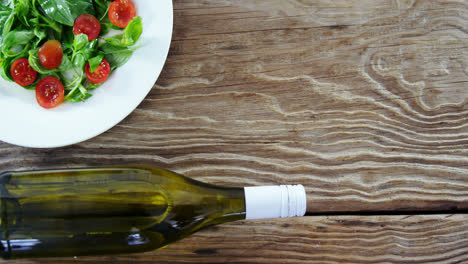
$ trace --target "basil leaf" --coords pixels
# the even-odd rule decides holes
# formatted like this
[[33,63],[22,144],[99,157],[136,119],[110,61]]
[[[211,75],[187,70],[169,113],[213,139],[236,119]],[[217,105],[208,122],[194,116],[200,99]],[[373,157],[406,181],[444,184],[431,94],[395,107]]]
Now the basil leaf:
[[103,83],[96,84],[89,82],[90,84],[86,87],[88,87],[88,90],[92,90],[97,88],[101,86],[102,86]]
[[57,72],[62,72],[70,70],[74,67],[73,66],[69,58],[64,54],[62,61],[60,65],[57,69]]
[[1,76],[6,80],[13,82],[14,81],[12,77],[11,78],[10,68],[13,62],[13,58],[8,58],[10,59],[5,59],[0,62],[0,76]]
[[[21,47],[24,45],[29,44],[29,43],[35,36],[34,32],[33,32],[26,30],[13,30],[15,31],[10,31],[5,37],[3,40],[2,47],[2,53],[7,57],[12,57],[16,56],[23,51],[29,47],[27,46],[23,48]],[[15,51],[11,50],[15,49]]]
[[89,43],[88,38],[89,37],[85,34],[78,34],[80,35],[76,35],[74,39],[73,46],[75,50],[79,50],[83,48],[83,47]]
[[136,43],[139,39],[143,31],[143,25],[142,18],[140,17],[135,17],[132,21],[131,20],[125,30],[124,34],[118,34],[104,40],[108,43],[113,46],[120,47],[127,47],[135,45]]
[[26,58],[28,54],[27,50],[23,50],[23,51],[19,53],[14,57],[0,58],[0,76],[1,76],[6,80],[14,82],[12,81],[14,81],[11,75],[10,69],[12,64],[18,59],[21,58]]
[[123,34],[118,34],[108,38],[104,39],[107,43],[113,46],[120,47],[125,47],[122,42],[123,42],[124,36]]
[[69,93],[64,99],[70,102],[74,103],[84,101],[92,96],[92,94],[88,93],[86,88],[82,85],[81,84],[78,86]]
[[[62,34],[61,37],[61,42],[63,47],[64,53],[69,51],[73,51],[75,49],[74,45],[76,40],[77,36],[74,35],[72,30],[68,29],[65,29]],[[83,37],[83,41],[85,40]],[[87,39],[86,37],[86,41],[87,43]]]
[[104,53],[105,57],[105,58],[109,63],[111,67],[112,70],[123,65],[129,60],[132,55],[134,51],[134,49],[132,49],[124,47],[119,47],[111,45],[107,43],[105,43],[100,46],[100,50]]
[[9,0],[0,0],[0,3],[1,5],[7,7],[5,6],[14,7],[13,5],[13,1]]
[[31,3],[32,7],[30,10],[31,11],[29,16],[33,18],[29,18],[29,22],[33,23],[34,26],[37,26],[49,28],[53,29],[55,32],[60,33],[63,31],[62,26],[63,25],[56,22],[49,17],[44,15],[44,12],[39,9],[41,8],[36,6],[36,1],[38,0],[29,0],[33,2]]
[[62,61],[59,67],[51,70],[44,67],[41,63],[38,56],[38,49],[34,49],[29,51],[29,56],[28,60],[31,67],[39,73],[42,74],[46,74],[65,71],[72,69],[73,66],[69,58],[64,54]]
[[82,14],[89,14],[94,15],[95,13],[93,4],[93,0],[38,0],[40,5],[47,16],[58,22],[72,27],[77,17]]
[[47,37],[47,34],[45,30],[43,29],[41,29],[37,27],[34,29],[34,33],[37,39],[35,43],[34,44],[35,46],[39,46],[40,42]]
[[28,30],[13,30],[15,31],[10,31],[6,36],[4,40],[4,45],[6,45],[9,47],[13,47],[19,45],[23,45],[29,43],[35,36],[34,32],[32,32]]
[[94,7],[96,11],[96,17],[98,20],[102,20],[103,18],[107,17],[106,15],[111,2],[110,2],[106,0],[94,0]]
[[17,2],[15,4],[15,10],[17,14],[17,18],[26,26],[30,26],[28,22],[27,17],[29,12],[30,6],[29,0],[17,0]]
[[82,69],[87,61],[96,54],[97,50],[96,48],[98,41],[97,39],[93,40],[94,41],[89,42],[87,36],[84,34],[80,34],[75,37],[75,40],[73,46],[73,53],[72,57],[73,63],[77,68]]
[[8,16],[3,26],[2,35],[5,37],[10,31],[13,24],[16,13],[17,12],[12,11]]
[[[7,23],[7,22],[10,17],[14,18],[14,16],[12,16],[12,10],[8,8],[8,9],[4,11],[0,11],[0,47],[2,46],[3,40],[6,35],[11,29],[11,24],[13,23]],[[13,20],[10,21],[13,22]]]
[[136,43],[139,39],[143,31],[143,22],[141,17],[136,17],[130,21],[125,30],[124,37],[122,41],[123,45],[126,46],[132,46],[136,44]]
[[86,62],[86,60],[85,55],[81,54],[76,54],[73,60],[73,65],[78,68],[81,69],[83,68]]
[[81,49],[79,50],[75,50],[73,54],[73,63],[77,68],[82,69],[87,61],[95,55],[97,51],[96,46],[98,42],[98,40],[96,39],[90,42]]
[[104,59],[104,54],[100,54],[92,58],[88,61],[90,65],[90,71],[92,72],[96,71],[97,67],[99,66],[102,61],[103,57]]

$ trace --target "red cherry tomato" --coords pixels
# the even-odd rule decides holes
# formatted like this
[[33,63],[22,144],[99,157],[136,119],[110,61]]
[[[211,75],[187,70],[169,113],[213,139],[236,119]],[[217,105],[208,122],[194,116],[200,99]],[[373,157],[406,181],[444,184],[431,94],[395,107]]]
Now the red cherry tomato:
[[128,24],[136,15],[136,8],[134,4],[131,0],[115,0],[110,4],[108,13],[110,21],[116,26],[121,28],[125,28]]
[[64,87],[60,80],[53,76],[49,76],[44,78],[40,80],[36,86],[36,97],[37,101],[41,107],[48,109],[53,108],[61,104],[64,98]]
[[41,63],[45,68],[50,69],[54,69],[59,67],[62,61],[63,57],[63,50],[62,46],[60,42],[56,40],[49,40],[41,46],[38,53],[39,59]]
[[87,35],[88,36],[88,40],[91,41],[97,38],[101,30],[101,26],[99,22],[94,16],[87,14],[83,14],[78,17],[75,21],[74,25],[73,30],[74,35],[78,35],[82,33]]
[[109,76],[111,68],[109,63],[104,58],[94,72],[91,72],[89,62],[86,63],[85,68],[85,72],[87,77],[92,83],[97,84],[101,83],[105,81],[106,81]]
[[12,65],[10,71],[14,81],[18,84],[22,86],[28,86],[32,84],[36,79],[37,75],[37,73],[30,65],[27,59],[23,58],[20,58],[15,61]]

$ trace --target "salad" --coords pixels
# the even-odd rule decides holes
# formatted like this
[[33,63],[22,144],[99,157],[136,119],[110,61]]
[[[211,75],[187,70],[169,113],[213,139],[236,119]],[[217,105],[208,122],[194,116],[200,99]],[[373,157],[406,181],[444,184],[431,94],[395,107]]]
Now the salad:
[[82,102],[93,95],[89,92],[98,87],[107,80],[110,74],[117,68],[125,64],[138,47],[137,43],[143,31],[143,23],[141,17],[137,16],[137,10],[132,0],[117,0],[113,1],[101,0],[0,0],[0,75],[6,80],[14,82],[26,89],[35,90],[37,102],[42,107],[48,109],[56,107],[64,101],[73,102]]

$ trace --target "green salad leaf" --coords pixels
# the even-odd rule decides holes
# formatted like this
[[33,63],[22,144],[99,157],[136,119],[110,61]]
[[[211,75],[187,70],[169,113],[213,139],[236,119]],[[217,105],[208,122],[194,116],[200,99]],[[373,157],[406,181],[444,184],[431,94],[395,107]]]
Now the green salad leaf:
[[27,16],[29,12],[30,7],[31,8],[29,0],[17,0],[15,5],[15,9],[18,18],[24,25],[29,26],[28,19],[27,21]]
[[102,53],[92,58],[90,58],[88,62],[89,62],[90,66],[90,71],[92,72],[96,71],[97,67],[99,66],[102,61],[104,57],[104,54]]
[[14,10],[10,9],[8,13],[8,11],[5,11],[4,16],[4,22],[2,30],[2,35],[3,37],[10,32],[11,28],[13,25],[14,19],[16,15],[16,13]]
[[13,6],[12,0],[0,0],[0,2],[1,6],[8,7],[13,7],[12,4]]
[[79,15],[84,14],[95,14],[93,2],[92,0],[38,0],[45,14],[57,22],[69,26],[73,26],[74,22]]
[[79,49],[74,49],[72,57],[73,64],[78,68],[81,69],[84,67],[86,62],[92,57],[96,55],[97,51],[96,47],[99,41],[95,40],[90,42],[86,39],[86,44]]
[[107,15],[108,9],[111,2],[106,0],[95,0],[94,3],[94,8],[96,12],[96,18],[101,21],[108,16],[105,15]]
[[6,57],[16,57],[18,53],[20,53],[25,50],[29,48],[29,45],[31,41],[35,36],[34,32],[29,31],[25,30],[12,30],[4,37],[1,50],[3,55]]
[[114,69],[120,67],[126,63],[130,58],[132,55],[134,51],[134,49],[123,47],[114,46],[107,43],[104,43],[100,48],[103,52],[105,56],[105,58],[109,63],[110,64],[112,69]]
[[29,56],[28,60],[31,67],[39,73],[43,74],[47,74],[55,72],[61,72],[71,70],[73,67],[73,65],[68,57],[69,56],[64,55],[61,63],[59,67],[55,69],[50,70],[44,67],[40,62],[38,55],[38,49],[34,49],[29,51]]
[[10,74],[10,69],[12,62],[13,64],[13,59],[11,58],[7,59],[3,59],[0,63],[0,76],[6,80],[14,82]]
[[140,37],[143,31],[143,22],[142,18],[137,16],[131,21],[129,23],[125,30],[124,36],[122,41],[125,46],[132,46],[136,44]]
[[109,38],[104,39],[105,43],[101,44],[99,48],[104,54],[106,60],[110,63],[112,70],[123,65],[129,60],[133,53],[136,49],[136,47],[132,47],[137,43],[142,33],[143,29],[143,22],[141,17],[135,17],[128,25],[123,34],[115,35]]
[[[81,102],[92,96],[89,91],[97,88],[103,84],[93,84],[87,78],[85,71],[85,63],[89,63],[91,73],[96,70],[104,58],[111,65],[111,73],[117,68],[125,64],[136,50],[143,31],[143,22],[141,17],[135,17],[125,29],[118,28],[111,23],[108,17],[109,6],[111,2],[107,0],[0,0],[0,76],[6,80],[14,82],[11,73],[11,66],[18,58],[26,58],[33,69],[38,72],[36,81],[24,89],[34,89],[39,80],[47,76],[55,76],[63,83],[65,90],[65,100],[72,102]],[[38,51],[45,42],[54,39],[61,43],[63,50],[63,58],[59,67],[51,70],[44,67],[40,61]],[[76,18],[83,14],[92,14],[100,21],[101,29],[98,39],[88,42],[88,36],[84,34],[74,35],[73,28]],[[109,32],[112,37],[105,37]]]
[[89,43],[87,35],[83,34],[78,34],[80,35],[76,35],[73,42],[73,49],[75,50],[79,50],[86,46]]
[[34,31],[33,31],[36,37],[36,42],[35,40],[34,46],[39,46],[39,45],[47,36],[47,31],[44,29],[38,27],[34,28]]
[[105,41],[109,44],[113,46],[120,47],[127,47],[135,45],[136,43],[139,39],[143,31],[143,22],[141,17],[135,17],[134,19],[130,21],[123,34],[119,34],[105,39]]

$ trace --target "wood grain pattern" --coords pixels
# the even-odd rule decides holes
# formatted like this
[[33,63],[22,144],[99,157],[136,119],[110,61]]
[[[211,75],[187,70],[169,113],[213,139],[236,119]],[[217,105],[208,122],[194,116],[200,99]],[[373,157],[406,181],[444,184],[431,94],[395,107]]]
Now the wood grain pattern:
[[102,165],[125,163],[149,163],[169,168],[203,181],[236,186],[287,183],[301,183],[307,186],[311,212],[379,210],[444,210],[450,208],[468,209],[467,161],[468,109],[466,104],[468,83],[467,30],[467,3],[463,1],[273,1],[175,1],[175,27],[173,41],[166,67],[151,93],[135,112],[119,125],[99,137],[75,146],[53,150],[29,150],[4,144],[0,145],[0,169]]
[[91,263],[95,264],[108,263],[120,264],[129,263],[139,263],[143,264],[158,263],[312,263],[322,264],[353,263],[359,264],[368,263],[468,263],[468,215],[432,215],[430,216],[402,216],[332,217],[309,217],[299,218],[292,222],[288,219],[277,220],[245,221],[217,226],[206,230],[161,250],[143,254],[119,256],[23,260],[11,261],[10,264],[56,264]]
[[[59,149],[27,149],[0,143],[0,170],[95,166],[129,163],[146,163],[167,168],[205,182],[231,186],[302,183],[307,189],[309,213],[420,211],[468,211],[468,23],[468,2],[447,0],[253,0],[174,0],[175,18],[173,40],[166,65],[158,81],[146,99],[128,118],[104,134],[83,143]],[[430,261],[444,263],[466,263],[466,234],[459,228],[446,246],[443,238],[451,232],[449,227],[439,240],[425,240],[424,234],[437,231],[423,221],[416,220],[412,235],[422,247],[406,247],[404,242],[391,243],[392,236],[381,239],[377,236],[386,232],[376,224],[373,228],[376,237],[362,239],[387,254],[365,258],[364,262],[393,263],[399,251],[417,257],[402,263],[426,263],[422,251],[435,252]],[[306,244],[287,236],[278,240],[288,242],[281,246],[258,250],[258,260],[244,259],[238,261],[272,263],[270,257],[273,249],[290,256],[298,249],[296,262],[335,263],[333,256],[343,251],[342,262],[358,263],[351,250],[334,242],[322,262]],[[234,247],[236,240],[224,243],[220,237],[239,235],[235,226],[224,227],[222,234],[204,233],[197,236],[207,239],[207,244]],[[193,261],[183,251],[184,244],[168,249],[165,261]],[[230,249],[206,257],[213,262],[229,261]],[[314,225],[314,217],[291,221],[291,226]],[[141,256],[141,263],[152,263],[154,257],[150,254]],[[267,227],[245,223],[244,227],[254,229]],[[125,263],[126,258],[108,258],[113,262]],[[366,255],[363,248],[356,248],[357,255]],[[167,257],[183,252],[180,259]],[[453,251],[443,254],[444,245]],[[192,249],[196,250],[196,240],[191,240]],[[463,224],[461,218],[453,222],[441,222]],[[283,232],[281,228],[272,224],[275,230]],[[310,231],[312,237],[321,231]]]

